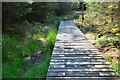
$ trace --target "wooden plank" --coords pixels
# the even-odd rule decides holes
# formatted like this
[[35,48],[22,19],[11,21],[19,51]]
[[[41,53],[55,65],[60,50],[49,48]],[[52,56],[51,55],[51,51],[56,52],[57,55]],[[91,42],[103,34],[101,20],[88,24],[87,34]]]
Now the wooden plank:
[[84,76],[86,77],[47,77],[47,79],[45,80],[119,80],[119,78],[118,77],[114,77],[108,76],[110,77],[103,77],[105,76],[101,77],[90,77]]

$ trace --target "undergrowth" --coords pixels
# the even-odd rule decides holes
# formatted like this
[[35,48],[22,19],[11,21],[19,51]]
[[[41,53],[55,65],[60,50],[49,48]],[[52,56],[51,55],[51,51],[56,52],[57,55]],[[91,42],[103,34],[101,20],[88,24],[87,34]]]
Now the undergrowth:
[[117,76],[120,76],[120,63],[116,62],[118,61],[114,59],[109,56],[106,56],[105,58],[111,65],[113,69],[114,69]]
[[55,42],[56,41],[57,29],[54,27],[49,33],[46,39],[46,43],[45,41],[44,46],[43,53],[45,54],[44,58],[44,62],[41,63],[32,67],[29,71],[27,71],[24,75],[25,78],[40,78],[45,79],[47,74],[48,69],[50,60],[51,58],[51,56]]
[[13,77],[14,77],[14,78],[19,76],[19,74],[21,71],[26,65],[26,61],[24,59],[26,54],[27,55],[32,55],[37,48],[38,50],[40,46],[40,42],[32,40],[33,39],[28,39],[26,40],[21,37],[17,36],[18,37],[11,37],[5,34],[4,36],[3,34],[3,44],[2,42],[3,46],[2,50],[3,56],[2,54],[3,68],[2,66],[3,70],[2,68],[3,72],[2,70],[3,74],[3,78],[6,77],[6,78]]
[[[3,78],[16,78],[20,77],[27,78],[41,78],[45,79],[45,77],[46,77],[49,64],[49,63],[51,56],[52,51],[54,46],[55,40],[56,42],[57,29],[55,26],[48,34],[46,38],[45,37],[46,41],[44,43],[39,41],[40,40],[36,40],[42,36],[35,38],[34,37],[35,35],[30,37],[31,38],[27,38],[23,39],[25,38],[18,36],[10,36],[6,34],[3,35],[3,44],[2,42],[3,46],[2,53],[3,53],[2,58],[3,64],[2,66]],[[42,54],[43,54],[43,58],[41,58],[43,62],[38,62],[38,64],[36,65],[31,65],[29,69],[29,71],[28,69],[25,73],[21,74],[24,76],[20,76],[21,73],[27,65],[29,63],[25,60],[26,56],[32,56],[36,51],[37,50],[41,50]],[[35,34],[37,35],[39,34]]]

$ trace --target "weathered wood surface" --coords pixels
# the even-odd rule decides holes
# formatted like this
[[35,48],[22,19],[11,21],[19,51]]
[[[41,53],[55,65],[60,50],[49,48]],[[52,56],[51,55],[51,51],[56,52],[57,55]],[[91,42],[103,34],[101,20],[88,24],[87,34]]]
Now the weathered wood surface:
[[61,21],[59,28],[59,29],[56,41],[52,55],[46,79],[49,80],[116,80],[115,73],[113,69],[111,67],[108,62],[106,62],[104,58],[102,56],[98,51],[90,42],[84,35],[77,27],[72,21]]

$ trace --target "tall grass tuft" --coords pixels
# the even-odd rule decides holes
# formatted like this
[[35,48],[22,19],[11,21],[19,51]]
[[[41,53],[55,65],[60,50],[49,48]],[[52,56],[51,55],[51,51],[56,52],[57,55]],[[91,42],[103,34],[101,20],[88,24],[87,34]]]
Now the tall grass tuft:
[[56,39],[57,32],[57,28],[53,28],[49,33],[48,37],[47,35],[47,39],[46,46],[48,47],[52,50],[54,46]]

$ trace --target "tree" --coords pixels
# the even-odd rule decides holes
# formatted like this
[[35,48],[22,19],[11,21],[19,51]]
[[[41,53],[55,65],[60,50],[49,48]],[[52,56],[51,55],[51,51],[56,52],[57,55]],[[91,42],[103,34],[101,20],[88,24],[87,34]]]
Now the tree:
[[[46,18],[49,14],[49,16],[51,15],[55,15],[55,11],[58,7],[58,5],[57,5],[58,3],[54,3],[40,2],[36,2],[31,4],[27,2],[3,2],[2,7],[3,11],[2,9],[3,17],[2,15],[3,25],[3,32],[12,33],[19,33],[20,32],[20,34],[21,34],[20,30],[21,31],[23,32],[21,33],[25,33],[24,30],[25,32],[27,28],[23,25],[26,25],[33,22],[38,22],[45,23],[46,19],[48,18]],[[19,25],[16,25],[17,24]]]
[[27,15],[27,19],[30,23],[31,22],[35,21],[43,23],[46,21],[46,16],[50,14],[53,15],[51,14],[55,14],[55,10],[58,9],[58,5],[59,4],[55,3],[50,2],[52,3],[44,2],[36,2],[31,5],[32,11]]
[[71,7],[72,3],[70,2],[59,2],[59,9],[56,10],[56,14],[59,16],[64,15],[72,10]]
[[30,4],[26,2],[18,2],[20,3],[16,2],[10,2],[12,3],[8,2],[3,2],[2,5],[2,13],[3,27],[3,32],[6,31],[7,31],[11,28],[14,28],[12,24],[13,23],[19,23],[20,21],[20,23],[24,21],[25,19],[26,21],[26,16],[31,10],[30,6],[29,8]]

